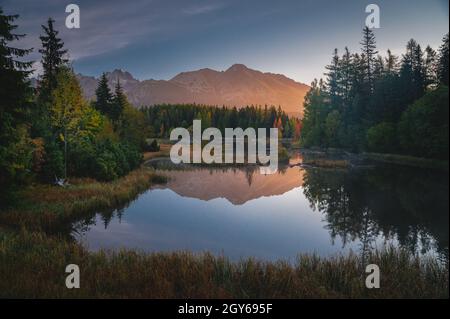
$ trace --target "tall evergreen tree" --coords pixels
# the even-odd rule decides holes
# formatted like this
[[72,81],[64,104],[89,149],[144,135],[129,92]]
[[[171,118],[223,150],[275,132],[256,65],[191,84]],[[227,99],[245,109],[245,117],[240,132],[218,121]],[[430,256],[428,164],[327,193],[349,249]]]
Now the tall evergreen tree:
[[30,152],[26,122],[26,113],[30,103],[31,91],[27,77],[32,63],[19,60],[32,51],[13,47],[9,44],[24,37],[24,35],[13,33],[17,26],[12,23],[18,18],[18,15],[5,15],[0,7],[0,190],[0,206],[7,198],[9,193],[7,192],[10,187],[26,175],[30,159]]
[[420,97],[425,93],[426,81],[425,73],[424,58],[423,52],[421,48],[420,44],[417,44],[414,51],[413,70],[413,72],[414,80],[417,92],[417,97]]
[[449,84],[449,35],[448,33],[443,37],[443,42],[439,49],[439,54],[438,69],[437,71],[438,75],[439,83],[448,86]]
[[425,62],[424,66],[425,70],[424,72],[425,76],[425,84],[426,86],[433,85],[437,84],[438,81],[437,76],[437,56],[436,51],[429,46],[427,46],[425,50]]
[[347,106],[350,99],[350,95],[352,87],[352,83],[353,79],[352,80],[353,72],[352,73],[353,65],[353,61],[352,56],[349,51],[348,47],[345,47],[345,51],[340,61],[341,77],[341,85],[342,89],[343,103]]
[[328,72],[324,74],[328,77],[326,83],[330,100],[331,107],[335,109],[340,109],[341,102],[340,75],[340,62],[338,52],[336,48],[333,53],[332,61],[330,65],[326,66]]
[[391,50],[389,48],[387,51],[387,56],[385,59],[385,64],[386,72],[389,74],[396,73],[398,68],[398,57],[392,54]]
[[372,30],[366,26],[363,30],[363,38],[360,43],[362,46],[361,50],[364,55],[364,62],[365,78],[367,82],[370,91],[373,89],[374,75],[373,76],[374,70],[374,66],[378,52],[376,49],[376,43],[375,36]]
[[374,69],[373,71],[374,79],[377,80],[381,79],[384,74],[385,70],[384,60],[382,56],[380,55],[378,55],[374,62]]
[[115,92],[112,105],[111,110],[112,111],[108,112],[110,117],[113,121],[118,121],[128,104],[128,101],[126,96],[124,93],[119,80],[118,80],[115,87]]
[[97,88],[95,94],[96,92],[96,98],[95,107],[98,111],[111,117],[110,113],[113,107],[113,98],[112,94],[108,85],[108,81],[105,73],[103,73],[101,77]]
[[57,85],[56,81],[57,73],[60,67],[68,63],[68,61],[65,57],[67,50],[63,49],[64,44],[60,38],[58,38],[58,32],[54,28],[54,20],[50,17],[47,22],[47,26],[42,25],[45,34],[39,37],[42,43],[42,47],[39,51],[42,55],[42,61],[41,61],[44,73],[43,74],[40,85],[40,94],[44,99],[48,99],[52,91]]

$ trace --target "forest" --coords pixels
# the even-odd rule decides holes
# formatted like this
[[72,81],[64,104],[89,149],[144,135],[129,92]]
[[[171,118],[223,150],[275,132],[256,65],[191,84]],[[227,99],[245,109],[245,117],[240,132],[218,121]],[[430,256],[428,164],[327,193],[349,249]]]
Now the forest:
[[190,128],[193,119],[201,119],[204,127],[217,127],[223,132],[225,127],[278,128],[282,138],[300,139],[304,147],[340,148],[356,152],[366,151],[370,152],[404,154],[420,157],[448,160],[448,34],[444,36],[441,47],[436,51],[429,46],[424,49],[412,38],[407,44],[405,53],[399,58],[388,51],[385,57],[378,54],[374,32],[368,28],[364,28],[360,53],[350,53],[346,47],[342,56],[335,50],[324,80],[315,80],[304,101],[305,111],[302,119],[290,117],[278,106],[251,106],[232,108],[191,104],[146,106],[139,111],[129,103],[119,81],[111,91],[105,74],[101,75],[93,102],[85,100],[64,46],[51,18],[42,27],[40,55],[44,73],[38,77],[37,87],[32,87],[29,81],[33,63],[25,58],[33,49],[20,49],[14,45],[26,35],[15,33],[17,15],[6,15],[0,9],[0,186],[2,190],[2,205],[14,199],[14,190],[32,182],[65,184],[68,177],[88,177],[103,181],[113,180],[126,174],[140,165],[143,152],[157,149],[158,145],[148,143],[148,137],[167,138],[174,127]]
[[409,40],[406,46],[406,51],[401,57],[393,55],[389,49],[385,57],[381,56],[376,49],[376,39],[372,30],[364,28],[360,53],[352,53],[346,48],[341,56],[336,48],[330,64],[326,67],[327,71],[325,80],[313,81],[311,89],[305,98],[305,112],[302,121],[302,145],[306,147],[340,148],[355,152],[370,151],[368,152],[403,154],[426,158],[448,160],[449,132],[448,92],[449,70],[449,39],[448,34],[444,36],[440,47],[437,52],[429,46],[424,49],[413,39]]
[[32,69],[32,62],[25,59],[32,49],[20,49],[12,45],[25,36],[15,33],[17,15],[7,15],[0,9],[0,172],[1,204],[6,205],[14,200],[17,189],[33,182],[65,184],[68,176],[89,177],[101,180],[111,180],[124,175],[137,167],[141,161],[146,132],[143,114],[130,105],[118,82],[113,93],[101,80],[98,87],[96,101],[88,102],[83,98],[82,91],[68,59],[67,52],[51,17],[42,28],[40,55],[44,73],[39,77],[37,87],[33,88],[29,80]]
[[202,127],[216,127],[224,134],[226,128],[272,128],[276,127],[281,133],[281,137],[298,139],[300,136],[301,123],[299,119],[294,117],[289,117],[280,107],[270,106],[248,106],[240,108],[232,108],[191,104],[173,105],[157,105],[149,107],[144,107],[142,110],[153,136],[164,138],[168,138],[172,129],[178,127],[182,127],[187,129],[191,128],[193,119],[202,120]]

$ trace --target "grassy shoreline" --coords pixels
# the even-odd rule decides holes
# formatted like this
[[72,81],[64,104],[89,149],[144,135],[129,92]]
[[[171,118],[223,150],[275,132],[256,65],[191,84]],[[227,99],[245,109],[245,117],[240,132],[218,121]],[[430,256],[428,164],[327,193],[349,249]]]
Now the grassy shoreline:
[[350,153],[342,149],[300,148],[292,148],[295,150],[299,150],[304,156],[304,164],[320,167],[333,168],[343,168],[351,166],[353,162],[369,161],[370,162],[390,164],[419,168],[438,170],[448,172],[449,170],[449,162],[444,160],[431,159],[398,154],[378,153],[367,152],[357,153]]
[[449,161],[430,159],[410,156],[404,155],[392,154],[370,153],[362,153],[361,156],[366,159],[378,162],[401,165],[419,168],[423,168],[434,169],[449,172]]
[[[80,245],[40,233],[23,231],[14,233],[0,232],[0,297],[5,298],[15,297],[32,298],[448,298],[448,269],[431,259],[419,259],[402,250],[392,249],[370,253],[364,264],[375,263],[381,268],[381,289],[366,289],[365,284],[366,273],[361,265],[361,257],[354,255],[323,258],[312,255],[300,255],[294,265],[284,261],[264,262],[253,259],[243,259],[238,262],[231,262],[227,258],[206,253],[196,254],[185,252],[161,253],[144,253],[133,250],[88,252]],[[80,289],[66,289],[65,284],[65,267],[69,264],[77,264],[80,268]]]
[[31,186],[22,191],[20,195],[21,201],[11,208],[0,212],[0,224],[6,226],[18,228],[24,227],[33,230],[49,230],[60,224],[84,214],[103,209],[113,208],[124,204],[132,200],[138,195],[149,188],[154,183],[159,183],[165,180],[157,175],[149,168],[142,166],[123,177],[111,182],[99,182],[95,180],[86,178],[69,180],[70,185],[66,187],[39,184]]
[[[97,210],[110,209],[126,204],[155,183],[165,182],[163,178],[145,165],[116,181],[103,183],[90,179],[71,179],[68,187],[45,185],[35,185],[23,190],[20,195],[23,200],[13,208],[0,213],[0,297],[5,298],[172,298],[448,298],[448,266],[433,259],[414,257],[404,250],[394,249],[370,253],[364,264],[375,263],[381,268],[381,289],[367,289],[364,284],[365,274],[360,256],[353,255],[322,258],[308,254],[299,255],[296,265],[285,261],[266,262],[250,259],[233,262],[222,256],[214,256],[208,253],[196,254],[189,252],[157,253],[147,253],[131,250],[90,252],[80,244],[61,235],[50,235],[46,232]],[[69,290],[65,286],[65,266],[72,263],[79,265],[81,272],[81,288]],[[167,150],[146,155],[147,159],[163,155]]]

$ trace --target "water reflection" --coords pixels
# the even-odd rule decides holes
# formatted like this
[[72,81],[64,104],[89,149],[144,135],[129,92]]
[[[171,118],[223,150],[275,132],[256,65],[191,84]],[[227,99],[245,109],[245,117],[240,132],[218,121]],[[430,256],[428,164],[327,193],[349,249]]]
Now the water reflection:
[[[292,167],[285,167],[274,175],[260,175],[258,167],[222,168],[194,168],[174,169],[167,162],[159,161],[155,165],[159,172],[171,177],[167,184],[145,192],[134,201],[119,208],[98,213],[73,223],[75,238],[87,244],[90,249],[127,247],[152,251],[189,249],[195,251],[208,250],[235,258],[253,256],[264,259],[291,258],[302,252],[324,255],[347,252],[351,249],[363,253],[387,243],[404,247],[415,253],[432,253],[448,259],[448,175],[396,167],[384,167],[344,170]],[[297,158],[294,163],[302,162]]]
[[386,166],[369,169],[354,170],[350,171],[308,169],[304,177],[304,193],[310,202],[312,207],[323,213],[331,238],[338,236],[346,243],[357,239],[361,241],[363,251],[371,248],[375,238],[381,234],[386,238],[396,238],[401,246],[408,248],[411,252],[422,253],[433,250],[444,256],[448,256],[448,208],[448,175],[397,167]]

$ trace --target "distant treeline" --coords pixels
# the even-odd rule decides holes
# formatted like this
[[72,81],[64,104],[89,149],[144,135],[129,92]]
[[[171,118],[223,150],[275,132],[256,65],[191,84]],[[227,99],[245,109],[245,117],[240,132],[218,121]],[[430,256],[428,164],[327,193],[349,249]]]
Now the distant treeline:
[[170,136],[170,132],[173,128],[180,127],[189,129],[192,125],[194,120],[198,119],[202,121],[202,129],[209,127],[217,127],[223,134],[226,128],[234,128],[238,127],[245,129],[250,127],[255,128],[278,128],[280,136],[287,138],[299,138],[301,121],[294,117],[289,117],[280,107],[268,106],[248,106],[240,108],[233,107],[233,108],[209,106],[190,104],[180,104],[170,105],[164,104],[148,107],[144,107],[142,110],[145,115],[146,120],[152,131],[153,137],[162,137],[166,138]]
[[327,67],[326,80],[314,81],[311,89],[305,98],[305,110],[301,138],[304,146],[336,147],[357,151],[368,151],[384,153],[397,153],[430,158],[448,159],[449,133],[448,85],[449,77],[449,38],[446,34],[442,44],[437,52],[428,46],[424,51],[413,38],[406,44],[406,51],[400,58],[387,51],[387,56],[381,57],[376,49],[375,36],[370,29],[364,28],[360,53],[352,53],[346,48],[341,56],[336,48],[331,63]]

